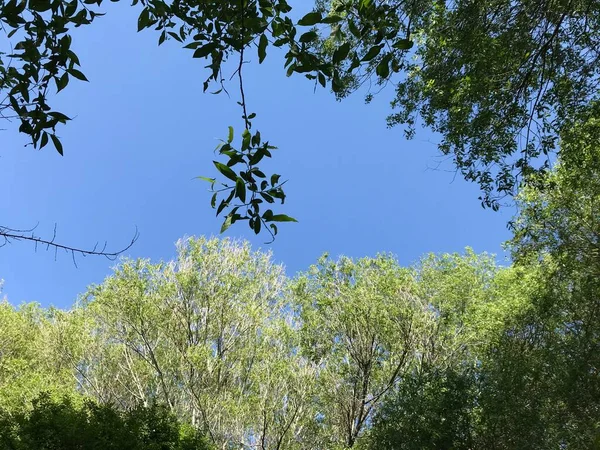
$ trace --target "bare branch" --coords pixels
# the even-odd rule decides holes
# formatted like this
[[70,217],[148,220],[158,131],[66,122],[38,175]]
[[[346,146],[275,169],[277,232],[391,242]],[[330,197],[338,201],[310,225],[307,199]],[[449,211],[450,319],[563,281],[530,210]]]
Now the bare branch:
[[56,258],[58,250],[63,250],[67,253],[71,254],[75,267],[77,267],[75,256],[79,255],[84,257],[89,255],[96,256],[102,256],[113,261],[120,255],[132,247],[139,237],[139,233],[137,227],[133,236],[128,245],[121,249],[116,251],[106,251],[107,244],[106,242],[101,250],[97,250],[98,244],[96,243],[93,248],[80,248],[60,243],[55,241],[57,233],[55,223],[52,239],[46,239],[33,234],[38,225],[30,229],[18,229],[2,226],[0,224],[0,248],[15,241],[27,241],[35,243],[35,251],[37,251],[38,244],[45,245],[47,251],[53,248]]

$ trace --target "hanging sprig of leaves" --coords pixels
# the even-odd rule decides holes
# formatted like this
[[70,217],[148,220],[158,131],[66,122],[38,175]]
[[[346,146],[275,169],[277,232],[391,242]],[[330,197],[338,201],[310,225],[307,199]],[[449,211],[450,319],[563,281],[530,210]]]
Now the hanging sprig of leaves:
[[[252,134],[252,120],[256,117],[255,113],[248,114],[243,80],[244,55],[246,47],[256,39],[255,30],[246,28],[243,14],[240,26],[240,41],[242,45],[239,51],[239,62],[236,72],[239,82],[240,101],[238,103],[242,110],[242,117],[245,127],[241,135],[241,144],[239,149],[233,148],[234,128],[230,126],[227,140],[222,142],[217,148],[219,154],[229,157],[226,165],[218,161],[213,162],[216,168],[230,182],[220,183],[222,187],[215,190],[216,179],[209,179],[212,193],[211,206],[217,210],[217,216],[228,210],[221,228],[221,233],[225,231],[235,222],[247,220],[250,228],[258,235],[264,228],[270,235],[272,243],[279,230],[274,222],[297,222],[294,218],[281,214],[274,214],[271,208],[261,213],[261,204],[265,202],[272,204],[278,200],[283,204],[285,200],[285,194],[282,188],[286,181],[280,183],[280,174],[273,174],[268,178],[257,166],[264,157],[272,157],[271,151],[277,148],[262,140],[259,130]],[[258,39],[258,49],[259,63],[265,59],[268,40],[262,33]],[[220,192],[226,197],[221,199],[218,208],[216,204]],[[247,4],[246,0],[240,0],[242,10]],[[238,164],[242,164],[241,169],[236,169]]]
[[234,136],[234,128],[230,126],[227,140],[222,140],[216,150],[218,154],[228,157],[226,164],[217,161],[213,161],[217,171],[228,180],[224,182],[218,182],[216,178],[198,177],[210,183],[212,192],[211,205],[216,211],[217,216],[224,214],[224,221],[221,228],[222,233],[233,224],[239,221],[247,221],[250,228],[258,235],[264,229],[270,234],[272,239],[277,235],[278,229],[275,223],[280,222],[297,222],[297,220],[284,214],[275,214],[271,208],[261,212],[261,204],[273,204],[278,201],[283,205],[286,197],[283,188],[286,181],[280,181],[280,174],[265,175],[257,166],[264,157],[271,157],[276,147],[262,140],[259,130],[253,133],[248,129],[244,129],[241,135],[241,141],[239,149],[233,146]]

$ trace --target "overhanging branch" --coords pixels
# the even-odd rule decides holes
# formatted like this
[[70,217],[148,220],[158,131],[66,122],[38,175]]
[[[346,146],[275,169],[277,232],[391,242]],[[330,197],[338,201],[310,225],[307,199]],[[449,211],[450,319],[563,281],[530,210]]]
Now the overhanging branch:
[[72,256],[74,265],[77,267],[75,256],[80,255],[84,257],[89,255],[94,256],[102,256],[112,261],[120,255],[132,247],[139,237],[139,233],[136,226],[134,234],[128,245],[117,251],[111,251],[107,250],[107,242],[105,241],[102,248],[98,248],[100,243],[96,243],[93,248],[81,248],[68,245],[56,241],[56,224],[55,224],[52,239],[46,239],[34,234],[37,225],[30,229],[16,229],[4,226],[0,226],[0,248],[15,241],[25,241],[34,242],[36,252],[39,245],[46,246],[46,251],[53,249],[55,253],[55,260],[59,250],[64,251]]

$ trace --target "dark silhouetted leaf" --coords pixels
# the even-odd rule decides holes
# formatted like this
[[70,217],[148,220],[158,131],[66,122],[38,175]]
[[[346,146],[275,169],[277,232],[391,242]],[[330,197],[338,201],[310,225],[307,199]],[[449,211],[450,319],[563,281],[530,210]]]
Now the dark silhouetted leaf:
[[236,181],[236,195],[244,204],[246,201],[246,187],[244,182],[242,178],[238,177]]
[[322,16],[320,12],[312,12],[307,14],[302,18],[298,21],[298,25],[305,26],[310,26],[314,25],[318,23],[322,20]]
[[259,40],[258,50],[259,62],[260,63],[262,63],[266,57],[266,49],[268,44],[268,40],[265,34],[262,34]]
[[50,138],[51,138],[56,149],[61,156],[63,156],[63,148],[62,144],[58,138],[54,134],[50,134]]
[[237,181],[237,176],[233,170],[231,169],[226,165],[216,161],[213,161],[214,164],[219,172],[220,172],[225,176],[233,181]]
[[411,40],[407,39],[400,39],[393,44],[393,47],[400,50],[407,50],[412,48],[414,44],[415,43]]
[[279,214],[277,215],[273,215],[270,219],[269,221],[278,222],[298,222],[297,220],[289,216],[283,214]]
[[383,45],[377,45],[379,46],[374,46],[370,48],[368,52],[363,56],[362,61],[369,61],[376,57],[380,52],[383,47]]

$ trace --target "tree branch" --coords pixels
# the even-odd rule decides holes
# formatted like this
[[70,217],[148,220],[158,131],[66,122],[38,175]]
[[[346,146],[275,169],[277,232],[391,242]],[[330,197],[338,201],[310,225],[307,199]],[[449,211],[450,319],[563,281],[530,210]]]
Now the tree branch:
[[105,241],[101,249],[98,249],[98,243],[95,244],[93,248],[80,248],[56,242],[56,224],[55,224],[52,239],[46,239],[35,235],[34,232],[38,225],[30,229],[16,229],[0,225],[0,248],[15,241],[29,241],[35,243],[35,251],[39,245],[46,246],[46,251],[53,249],[56,257],[58,250],[63,250],[67,253],[71,254],[75,267],[77,267],[75,256],[80,255],[84,257],[89,255],[94,256],[103,256],[112,261],[120,255],[132,247],[139,237],[139,233],[136,226],[134,235],[126,247],[116,251],[107,251],[107,242]]

